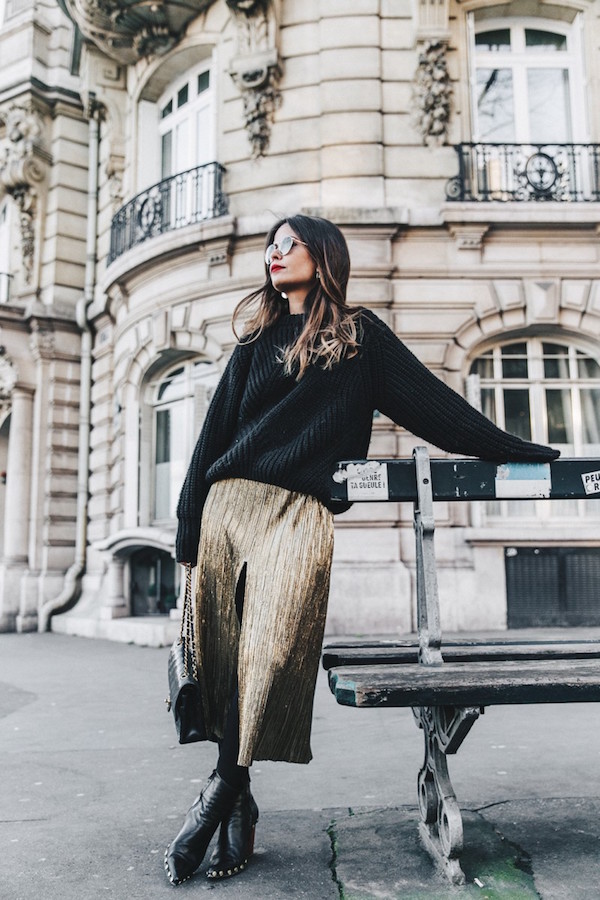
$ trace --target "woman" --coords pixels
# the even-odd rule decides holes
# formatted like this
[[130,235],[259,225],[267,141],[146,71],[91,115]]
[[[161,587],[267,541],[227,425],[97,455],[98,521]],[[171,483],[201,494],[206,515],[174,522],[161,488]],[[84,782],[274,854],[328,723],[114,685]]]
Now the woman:
[[173,885],[186,880],[200,866],[212,836],[220,825],[219,838],[206,875],[212,879],[242,872],[250,855],[258,810],[249,788],[249,767],[254,759],[309,762],[312,707],[326,613],[333,539],[332,513],[345,511],[350,504],[330,500],[331,477],[338,459],[363,459],[368,451],[374,409],[443,450],[498,461],[555,459],[559,452],[504,433],[427,370],[374,313],[345,304],[350,263],[346,242],[338,228],[326,220],[298,215],[278,222],[267,237],[265,285],[242,300],[233,317],[253,311],[216,390],[191,461],[178,506],[177,560],[196,565],[196,646],[208,735],[220,744],[217,766],[165,855],[165,868]]

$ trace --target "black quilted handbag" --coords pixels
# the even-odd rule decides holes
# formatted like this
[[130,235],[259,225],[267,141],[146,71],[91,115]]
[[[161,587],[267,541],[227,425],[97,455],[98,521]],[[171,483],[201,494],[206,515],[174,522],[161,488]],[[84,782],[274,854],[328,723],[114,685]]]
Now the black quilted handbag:
[[166,707],[173,712],[179,742],[183,744],[207,739],[196,660],[192,602],[192,584],[191,565],[187,563],[184,599],[180,637],[173,642],[169,653],[168,664],[169,697]]

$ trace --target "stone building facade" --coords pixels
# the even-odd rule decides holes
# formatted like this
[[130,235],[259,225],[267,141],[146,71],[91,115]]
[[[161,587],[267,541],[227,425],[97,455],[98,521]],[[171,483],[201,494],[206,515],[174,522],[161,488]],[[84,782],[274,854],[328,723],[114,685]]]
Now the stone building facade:
[[[41,6],[30,0],[0,1],[0,533],[0,630],[43,628],[155,643],[168,639],[176,627],[179,574],[173,560],[174,504],[210,395],[235,343],[229,321],[236,302],[263,279],[263,236],[276,218],[303,210],[338,222],[348,239],[353,265],[349,301],[373,308],[435,373],[510,431],[560,447],[565,455],[600,456],[600,4],[593,0],[207,0],[152,5],[122,0],[62,0]],[[437,536],[442,610],[446,629],[599,622],[593,599],[600,575],[599,509],[571,502],[513,507],[506,501],[470,509],[452,503],[440,510]],[[411,510],[402,504],[357,505],[338,519],[329,633],[408,631],[414,627],[414,558]],[[381,457],[406,456],[417,440],[377,414],[370,454]],[[574,584],[584,600],[573,606]]]

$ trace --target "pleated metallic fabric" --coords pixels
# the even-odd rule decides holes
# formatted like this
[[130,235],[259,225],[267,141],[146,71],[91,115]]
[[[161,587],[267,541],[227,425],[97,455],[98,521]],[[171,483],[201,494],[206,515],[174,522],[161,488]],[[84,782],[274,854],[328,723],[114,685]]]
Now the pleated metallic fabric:
[[[215,741],[223,736],[226,713],[237,675],[239,690],[240,737],[239,765],[250,766],[255,758],[303,763],[311,760],[310,737],[314,694],[326,617],[333,546],[333,515],[321,502],[310,496],[275,486],[242,479],[228,479],[212,484],[203,511],[196,581],[196,649],[208,734]],[[245,570],[245,587],[241,627],[236,609],[236,590]]]

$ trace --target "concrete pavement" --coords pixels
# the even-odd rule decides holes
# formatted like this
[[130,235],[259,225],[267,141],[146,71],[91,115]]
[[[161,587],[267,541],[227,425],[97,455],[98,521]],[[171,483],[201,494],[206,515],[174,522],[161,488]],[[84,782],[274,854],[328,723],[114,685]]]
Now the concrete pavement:
[[209,890],[224,898],[354,900],[474,897],[514,900],[598,900],[600,896],[600,711],[596,705],[491,708],[476,724],[451,765],[451,776],[465,819],[467,886],[457,889],[445,883],[418,842],[415,779],[422,760],[422,739],[409,710],[353,710],[337,706],[328,690],[324,672],[319,677],[313,731],[313,762],[308,766],[258,762],[252,769],[253,790],[261,811],[254,859],[244,875],[219,884],[208,883],[200,873],[177,889],[168,884],[162,868],[163,851],[214,764],[214,745],[177,745],[171,716],[165,711],[167,650],[50,634],[0,635],[0,770],[2,777],[0,813],[0,899],[5,900],[155,900],[193,897]]

